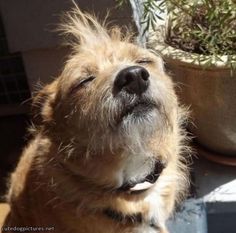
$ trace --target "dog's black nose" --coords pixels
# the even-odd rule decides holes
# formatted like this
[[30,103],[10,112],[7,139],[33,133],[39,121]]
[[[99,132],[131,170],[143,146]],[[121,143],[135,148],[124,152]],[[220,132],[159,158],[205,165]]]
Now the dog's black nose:
[[114,91],[117,93],[123,90],[131,94],[135,94],[140,95],[146,91],[149,85],[149,75],[148,71],[144,68],[140,66],[130,66],[120,71],[117,75],[114,82]]

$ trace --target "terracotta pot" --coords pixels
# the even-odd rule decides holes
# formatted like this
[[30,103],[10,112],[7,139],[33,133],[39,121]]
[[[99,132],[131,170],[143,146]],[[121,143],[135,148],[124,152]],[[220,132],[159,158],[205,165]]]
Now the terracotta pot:
[[220,61],[213,61],[211,65],[206,66],[202,60],[209,60],[210,57],[189,53],[176,49],[165,44],[154,40],[150,40],[150,46],[156,51],[162,54],[167,68],[170,72],[173,79],[176,83],[176,89],[179,95],[181,102],[185,105],[190,106],[190,109],[193,122],[195,125],[190,128],[190,130],[196,137],[197,142],[204,148],[216,153],[236,158],[236,71],[233,75],[228,64],[226,56],[222,56]]

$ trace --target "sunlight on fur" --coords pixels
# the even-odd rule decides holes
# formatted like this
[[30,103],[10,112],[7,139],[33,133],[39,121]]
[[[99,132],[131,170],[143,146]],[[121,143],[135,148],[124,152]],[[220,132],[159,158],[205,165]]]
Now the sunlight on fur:
[[32,109],[34,116],[32,130],[34,137],[25,150],[15,171],[11,176],[9,192],[7,198],[12,209],[3,226],[38,226],[43,227],[54,226],[57,233],[137,233],[168,232],[165,223],[173,212],[176,204],[182,200],[186,194],[188,185],[187,158],[189,150],[186,145],[187,137],[183,126],[187,120],[187,111],[179,105],[171,79],[166,75],[161,58],[149,51],[136,45],[132,34],[127,31],[123,33],[117,26],[107,30],[105,24],[99,24],[95,17],[81,12],[77,6],[73,11],[65,14],[64,23],[60,29],[67,42],[72,48],[72,52],[60,76],[51,83],[40,90],[34,99]]

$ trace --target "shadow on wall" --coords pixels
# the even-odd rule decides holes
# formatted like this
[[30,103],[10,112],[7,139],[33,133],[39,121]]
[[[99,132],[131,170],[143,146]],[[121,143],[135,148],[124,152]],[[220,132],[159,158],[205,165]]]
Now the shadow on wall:
[[1,201],[1,196],[5,194],[6,188],[6,179],[8,178],[9,174],[15,167],[21,153],[22,149],[25,145],[27,141],[26,134],[27,136],[26,129],[29,124],[29,118],[25,115],[18,115],[14,116],[0,117],[0,199]]

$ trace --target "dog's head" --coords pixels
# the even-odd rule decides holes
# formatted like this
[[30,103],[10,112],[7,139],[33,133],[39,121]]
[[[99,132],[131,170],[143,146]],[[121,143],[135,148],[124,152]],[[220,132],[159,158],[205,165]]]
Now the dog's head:
[[[152,52],[131,42],[131,37],[128,33],[122,34],[120,29],[114,28],[107,30],[96,21],[93,17],[83,14],[76,8],[76,12],[69,15],[65,28],[65,32],[73,36],[73,51],[71,56],[68,60],[60,77],[41,91],[35,100],[41,127],[46,132],[52,137],[56,144],[67,145],[71,154],[77,151],[84,151],[85,157],[101,154],[119,155],[127,161],[121,165],[120,171],[122,178],[119,178],[119,185],[142,179],[158,166],[155,161],[165,165],[171,159],[175,160],[180,140],[179,133],[178,104],[171,80],[164,72],[162,59]],[[123,162],[117,162],[117,156],[113,156],[115,161],[108,162],[118,164]]]

